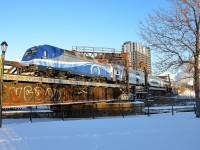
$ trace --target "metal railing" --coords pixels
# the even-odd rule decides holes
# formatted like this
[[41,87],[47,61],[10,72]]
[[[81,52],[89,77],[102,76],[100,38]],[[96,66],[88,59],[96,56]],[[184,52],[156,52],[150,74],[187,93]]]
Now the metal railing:
[[157,107],[149,105],[137,107],[138,108],[132,107],[121,107],[119,104],[119,107],[111,108],[72,108],[65,108],[61,107],[53,110],[52,112],[50,109],[43,110],[37,109],[34,107],[29,107],[25,109],[19,110],[11,110],[3,111],[3,119],[16,119],[25,118],[29,119],[30,122],[32,122],[37,118],[48,118],[66,120],[78,119],[89,118],[96,119],[94,118],[105,117],[123,117],[133,115],[146,115],[150,117],[151,115],[156,114],[167,113],[171,113],[172,116],[179,112],[192,112],[196,113],[196,106],[195,104],[193,105],[180,106],[174,105],[163,106],[161,107]]

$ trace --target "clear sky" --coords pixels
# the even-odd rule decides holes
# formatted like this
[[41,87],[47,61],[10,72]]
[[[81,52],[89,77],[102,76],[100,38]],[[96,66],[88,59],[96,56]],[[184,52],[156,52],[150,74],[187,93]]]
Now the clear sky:
[[29,48],[33,46],[47,44],[70,50],[71,50],[72,46],[84,46],[105,47],[121,49],[121,46],[125,41],[142,42],[137,35],[138,32],[139,20],[142,20],[152,12],[160,7],[167,7],[168,3],[164,0],[0,0],[1,7],[0,8],[0,42],[5,40],[8,44],[8,48],[6,54],[6,60],[20,61],[25,51]]

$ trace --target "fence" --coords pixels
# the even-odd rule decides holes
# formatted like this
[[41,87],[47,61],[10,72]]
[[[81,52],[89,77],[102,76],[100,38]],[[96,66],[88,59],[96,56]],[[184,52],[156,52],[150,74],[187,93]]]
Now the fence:
[[196,112],[196,106],[195,104],[193,105],[187,105],[183,106],[171,105],[172,106],[167,105],[163,106],[153,106],[149,105],[143,106],[145,105],[139,105],[136,107],[132,107],[132,105],[128,106],[129,107],[125,106],[118,105],[118,107],[96,108],[98,107],[88,108],[83,108],[85,107],[79,108],[73,108],[57,107],[53,109],[53,112],[49,107],[48,109],[44,109],[32,107],[24,108],[20,110],[4,110],[3,113],[3,119],[8,119],[13,118],[17,119],[22,118],[29,118],[30,122],[31,122],[36,118],[50,118],[61,119],[64,121],[65,119],[84,118],[92,118],[94,119],[100,117],[123,116],[121,117],[123,117],[131,115],[146,115],[150,116],[154,114],[165,113],[170,113],[175,116],[175,113],[182,112],[192,112],[192,111]]

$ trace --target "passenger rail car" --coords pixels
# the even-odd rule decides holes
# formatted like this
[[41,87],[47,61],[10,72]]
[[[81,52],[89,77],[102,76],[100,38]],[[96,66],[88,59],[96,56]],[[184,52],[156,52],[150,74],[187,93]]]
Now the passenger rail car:
[[131,69],[129,69],[129,84],[132,85],[145,85],[145,77],[144,72],[138,71]]
[[169,82],[168,82],[165,80],[156,76],[148,75],[148,80],[147,81],[150,87],[152,87],[165,88],[169,87]]

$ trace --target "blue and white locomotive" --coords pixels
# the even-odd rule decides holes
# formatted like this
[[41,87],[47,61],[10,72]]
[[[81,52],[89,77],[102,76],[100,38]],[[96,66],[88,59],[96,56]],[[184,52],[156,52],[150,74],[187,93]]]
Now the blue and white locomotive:
[[28,49],[25,53],[22,59],[21,63],[23,67],[22,73],[32,73],[33,75],[40,74],[45,75],[49,77],[56,76],[69,77],[74,76],[72,77],[77,76],[87,78],[93,78],[97,80],[105,81],[106,80],[113,81],[117,81],[117,80],[121,81],[123,77],[123,70],[124,70],[122,66],[114,66],[110,64],[104,63],[100,63],[96,60],[90,57],[85,56],[76,54],[76,52],[62,49],[53,46],[47,45],[43,45],[41,46],[36,46]]

